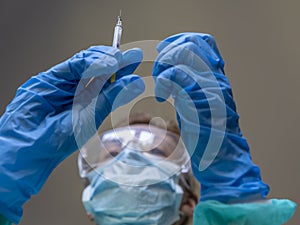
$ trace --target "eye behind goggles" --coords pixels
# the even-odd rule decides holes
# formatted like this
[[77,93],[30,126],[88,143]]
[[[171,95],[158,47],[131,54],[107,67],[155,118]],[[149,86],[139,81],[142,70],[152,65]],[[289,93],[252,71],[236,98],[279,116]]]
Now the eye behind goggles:
[[189,155],[180,138],[177,134],[165,130],[151,125],[133,125],[114,129],[95,136],[84,146],[80,149],[80,153],[78,157],[78,162],[80,177],[85,178],[88,173],[97,168],[102,166],[111,160],[115,160],[120,153],[125,149],[130,149],[134,151],[137,151],[150,160],[156,160],[156,162],[160,162],[167,161],[176,164],[180,170],[176,172],[187,173],[190,169]]

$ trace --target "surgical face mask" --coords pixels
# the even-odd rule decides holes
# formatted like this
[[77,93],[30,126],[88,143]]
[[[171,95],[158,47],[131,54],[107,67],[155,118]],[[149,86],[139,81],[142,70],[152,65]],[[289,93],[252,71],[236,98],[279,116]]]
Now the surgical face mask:
[[125,148],[117,156],[88,174],[88,178],[91,184],[84,189],[82,197],[82,201],[87,212],[94,216],[95,221],[99,225],[135,224],[160,225],[170,225],[179,219],[179,210],[183,193],[182,189],[178,184],[179,173],[175,174],[171,171],[179,170],[178,165],[171,162],[158,160],[154,157],[150,158],[146,157],[139,151],[132,150]]

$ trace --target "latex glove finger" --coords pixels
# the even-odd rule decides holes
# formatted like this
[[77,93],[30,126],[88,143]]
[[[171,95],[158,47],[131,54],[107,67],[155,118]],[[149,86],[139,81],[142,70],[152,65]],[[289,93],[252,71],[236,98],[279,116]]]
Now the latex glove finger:
[[[112,72],[107,74],[102,74],[100,77],[99,75],[95,77],[92,82],[90,82],[91,78],[86,79],[82,79],[80,85],[78,85],[77,90],[77,99],[82,99],[82,101],[80,100],[82,104],[89,104],[88,98],[89,99],[91,99],[97,96],[102,89],[103,89],[105,85],[109,85],[110,81],[110,77],[112,76]],[[137,48],[133,48],[128,50],[124,52],[121,59],[119,59],[119,69],[117,73],[116,79],[118,79],[125,75],[131,74],[134,72],[141,62],[143,58],[142,50]]]
[[[88,69],[84,71],[83,75],[83,78],[97,77],[105,75],[111,75],[116,72],[117,74],[117,80],[119,76],[131,74],[134,72],[141,62],[143,58],[142,50],[138,48],[134,48],[126,51],[120,56],[120,55],[110,49],[109,48],[106,52],[104,51],[105,56],[100,57],[94,62],[91,65]],[[96,48],[92,48],[92,50],[100,53],[102,51]],[[110,56],[110,58],[107,57]]]
[[122,59],[122,54],[120,50],[109,46],[93,46],[86,50],[79,52],[69,59],[53,67],[45,73],[54,75],[56,77],[61,78],[72,81],[73,80],[87,79],[92,77],[115,73],[119,68],[119,64]]
[[156,76],[164,70],[172,66],[181,65],[185,65],[190,67],[194,69],[199,72],[207,72],[211,71],[221,73],[223,73],[221,69],[215,65],[212,64],[210,57],[201,47],[192,42],[188,42],[180,45],[174,46],[166,52],[159,54],[155,62],[153,69],[153,75]]
[[[185,32],[187,33],[182,33],[171,36],[162,41],[157,47],[158,52],[166,51],[166,52],[175,45],[179,45],[183,43],[189,42],[193,42],[197,45],[201,46],[206,53],[213,56],[213,58],[217,60],[217,61],[220,60],[221,66],[224,66],[224,62],[219,51],[215,40],[212,35],[208,34],[201,33]],[[202,40],[204,40],[207,44],[203,43]]]
[[[82,105],[85,103],[79,103],[77,101],[73,107],[73,128],[78,148],[80,148],[96,133],[98,128],[109,114],[114,110],[119,107],[129,102],[143,92],[145,88],[144,84],[142,80],[139,76],[135,75],[125,75],[125,76],[116,80],[115,82],[110,84],[108,82],[103,88],[97,98],[93,98],[91,102],[86,105]],[[84,100],[84,98],[80,100]]]
[[134,72],[140,64],[142,62],[143,56],[142,50],[138,48],[134,48],[128,50],[123,53],[122,61],[120,63],[119,71],[117,71],[117,78],[123,75],[128,75],[134,73]]
[[[108,85],[110,86],[104,90],[99,96],[100,100],[99,99],[98,102],[102,100],[100,99],[103,97],[109,102],[111,106],[113,106],[112,110],[114,110],[118,107],[128,103],[129,102],[139,95],[145,90],[145,86],[141,78],[137,75],[131,74],[133,75],[127,75],[122,77],[112,84]],[[115,102],[116,99],[118,99],[118,102]],[[122,96],[118,95],[122,94]]]
[[[175,97],[179,94],[178,93],[187,88],[191,90],[196,87],[197,84],[194,79],[193,80],[194,75],[191,71],[191,69],[186,66],[182,65],[177,65],[179,66],[174,66],[167,69],[162,72],[157,76],[155,78],[155,95],[158,101],[162,101],[166,100],[171,94],[174,98]],[[183,72],[187,70],[187,73]]]
[[[172,67],[164,71],[156,78],[155,95],[158,101],[165,101],[171,94],[174,99],[176,110],[180,117],[184,117],[190,123],[199,124],[198,117],[200,117],[202,125],[206,124],[210,124],[211,113],[217,114],[218,110],[225,107],[222,95],[221,89],[216,79],[212,79],[213,74],[205,73],[199,73],[189,67],[182,65]],[[223,121],[225,118],[218,118]]]
[[[171,67],[159,74],[159,76],[154,77],[155,79],[155,95],[156,99],[160,102],[162,102],[168,99],[169,98],[172,93],[173,95],[181,89],[180,86],[180,84],[181,82],[178,83],[178,78],[176,78],[177,71],[177,67]],[[184,81],[185,80],[184,78],[186,77],[181,77],[180,80]]]
[[96,118],[99,115],[98,119],[96,119],[97,127],[103,122],[101,118],[105,118],[109,113],[117,108],[130,102],[139,95],[144,92],[145,86],[141,78],[137,75],[126,75],[116,80],[114,83],[113,83],[106,87],[99,95],[96,106]]

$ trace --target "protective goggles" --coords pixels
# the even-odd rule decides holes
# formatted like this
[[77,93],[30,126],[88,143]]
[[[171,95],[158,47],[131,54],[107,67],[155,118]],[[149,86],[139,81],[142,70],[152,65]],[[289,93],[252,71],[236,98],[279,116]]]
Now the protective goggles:
[[116,159],[118,155],[125,149],[129,149],[140,153],[149,160],[164,161],[172,162],[178,166],[183,173],[190,170],[189,156],[180,138],[177,134],[165,130],[152,125],[133,125],[119,128],[105,132],[100,135],[94,136],[80,151],[78,158],[79,173],[82,178],[86,177],[88,173],[97,168],[102,166],[108,162],[108,161]]

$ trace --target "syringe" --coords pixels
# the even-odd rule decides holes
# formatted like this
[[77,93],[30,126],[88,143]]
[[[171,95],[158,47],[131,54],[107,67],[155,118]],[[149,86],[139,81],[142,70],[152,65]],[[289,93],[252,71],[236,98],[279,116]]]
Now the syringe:
[[[119,48],[121,40],[122,30],[122,22],[121,15],[121,11],[120,9],[120,14],[117,19],[117,22],[114,29],[114,33],[112,46],[118,48]],[[111,78],[111,83],[113,83],[114,82],[116,78],[116,74],[114,73]]]
[[[119,48],[121,40],[122,30],[122,22],[121,15],[121,11],[120,9],[120,14],[117,19],[117,22],[114,29],[114,33],[112,46],[116,48]],[[115,82],[116,76],[116,74],[114,73],[111,78],[111,83]],[[92,77],[86,85],[85,87],[88,87],[91,82],[96,78],[94,77]]]
[[120,14],[117,19],[117,22],[114,29],[113,43],[112,46],[118,48],[119,48],[121,40],[122,30],[122,25],[121,12],[120,10]]

